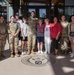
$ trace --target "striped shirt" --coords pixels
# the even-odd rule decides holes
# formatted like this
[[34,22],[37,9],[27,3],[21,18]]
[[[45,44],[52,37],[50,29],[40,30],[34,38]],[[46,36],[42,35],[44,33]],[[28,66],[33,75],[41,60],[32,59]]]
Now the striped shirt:
[[42,23],[41,27],[38,23],[37,28],[37,37],[41,37],[44,36],[44,25]]

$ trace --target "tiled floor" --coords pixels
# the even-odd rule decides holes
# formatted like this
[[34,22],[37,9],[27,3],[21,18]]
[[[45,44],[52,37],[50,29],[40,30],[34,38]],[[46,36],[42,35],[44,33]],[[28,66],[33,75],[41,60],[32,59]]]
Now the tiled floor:
[[7,58],[1,61],[0,62],[0,75],[74,75],[74,58],[70,58],[67,54],[67,56],[58,56],[56,57],[52,55],[48,56],[49,58],[52,57],[53,57],[52,60],[54,57],[56,62],[54,63],[53,64],[50,60],[50,64],[43,66],[38,67],[38,66],[27,65],[22,63],[21,60],[21,59],[26,57],[27,55],[22,56],[17,58],[18,57],[13,58],[9,58],[9,50],[7,50],[8,48],[8,44],[7,44],[5,49],[6,49],[4,53],[6,57]]

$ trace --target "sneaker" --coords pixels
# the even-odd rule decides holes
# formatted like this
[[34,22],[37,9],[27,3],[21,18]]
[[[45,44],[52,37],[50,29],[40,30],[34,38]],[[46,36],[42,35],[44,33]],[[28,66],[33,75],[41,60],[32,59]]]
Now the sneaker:
[[43,51],[40,51],[41,54],[43,54]]
[[43,52],[46,54],[47,54],[47,51]]
[[72,53],[71,52],[70,57],[74,57],[74,54]]
[[23,51],[21,55],[24,55],[24,53]]
[[24,55],[26,55],[26,52],[24,52]]
[[50,53],[47,54],[50,55]]
[[42,52],[39,50],[38,53],[39,54]]
[[25,55],[27,53],[23,52],[22,51],[22,55]]
[[73,54],[71,53],[73,52],[69,52],[69,55]]

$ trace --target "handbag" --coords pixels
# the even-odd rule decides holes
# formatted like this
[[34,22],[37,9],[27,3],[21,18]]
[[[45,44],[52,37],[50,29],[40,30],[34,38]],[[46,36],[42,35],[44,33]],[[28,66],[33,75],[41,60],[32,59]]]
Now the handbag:
[[68,50],[68,43],[64,40],[60,47],[61,47],[62,52],[64,50]]
[[70,26],[70,36],[73,37],[74,37],[74,32],[72,31],[71,30],[71,24]]

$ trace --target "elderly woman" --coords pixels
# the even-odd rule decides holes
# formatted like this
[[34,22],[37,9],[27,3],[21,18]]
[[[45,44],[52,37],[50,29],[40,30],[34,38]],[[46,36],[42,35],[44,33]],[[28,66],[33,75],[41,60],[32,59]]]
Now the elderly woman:
[[61,18],[61,22],[60,22],[62,27],[62,31],[61,42],[61,51],[66,54],[68,49],[68,41],[69,43],[68,36],[68,21],[66,21],[66,19],[65,15],[62,15]]

